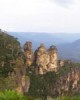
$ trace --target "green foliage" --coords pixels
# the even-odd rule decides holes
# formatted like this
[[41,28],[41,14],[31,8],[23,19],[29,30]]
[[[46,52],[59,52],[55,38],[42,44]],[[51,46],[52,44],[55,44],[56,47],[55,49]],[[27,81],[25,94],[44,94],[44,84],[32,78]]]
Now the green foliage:
[[7,90],[3,92],[0,92],[0,100],[29,100],[27,97],[19,93],[14,92],[16,91]]
[[17,86],[16,82],[15,81],[15,77],[5,77],[7,78],[3,77],[0,77],[0,91],[4,91],[5,89],[9,90],[8,89],[14,90]]
[[15,65],[15,61],[17,57],[19,51],[20,53],[21,50],[20,44],[17,40],[17,39],[12,36],[9,35],[5,32],[0,31],[0,76],[7,76],[9,72],[13,71],[14,65]]
[[54,86],[56,86],[56,82],[58,78],[57,79],[57,74],[54,72],[49,72],[44,75],[40,75],[32,74],[30,77],[31,81],[30,85],[31,83],[29,91],[29,95],[30,95],[36,98],[41,97],[45,100],[46,100],[46,99],[48,95],[51,96],[52,96],[50,89],[52,88],[53,90],[52,86],[56,87]]
[[44,79],[47,83],[51,85],[52,83],[57,81],[58,77],[58,75],[54,72],[49,72],[45,74],[44,75]]
[[[68,94],[69,96],[72,92],[74,96],[75,93],[79,94],[79,91],[76,91],[76,93],[73,89],[72,91],[72,82],[74,81],[69,81],[68,86],[68,88],[70,89],[65,92],[66,91],[61,89],[63,88],[61,87],[66,86],[66,78],[68,77],[69,73],[72,73],[72,71],[75,71],[76,74],[80,69],[80,65],[79,63],[75,63],[66,61],[65,64],[65,66],[59,69],[57,73],[55,72],[49,72],[43,75],[37,75],[32,73],[31,77],[30,75],[31,83],[29,91],[29,95],[30,95],[36,98],[41,97],[41,98],[45,98],[45,100],[46,100],[47,96],[53,97],[57,98],[55,97],[59,97],[58,96],[63,94],[64,95]],[[78,86],[80,82],[78,80]],[[59,94],[60,92],[58,91],[61,91],[61,94]]]
[[80,63],[68,62],[70,61],[66,60],[65,63],[64,67],[60,68],[58,71],[58,73],[59,77],[63,76],[63,77],[67,75],[69,74],[67,73],[72,73],[72,71],[80,71]]
[[33,74],[32,76],[31,74],[30,80],[31,78],[31,83],[29,84],[31,84],[29,92],[29,95],[31,95],[35,97],[39,97],[42,96],[43,92],[44,84],[43,83],[43,79],[41,75],[37,75]]

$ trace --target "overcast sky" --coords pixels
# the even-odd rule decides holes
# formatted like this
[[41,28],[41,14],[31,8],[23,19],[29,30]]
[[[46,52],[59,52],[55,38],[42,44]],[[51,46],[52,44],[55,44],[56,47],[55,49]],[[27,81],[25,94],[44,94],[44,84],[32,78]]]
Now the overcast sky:
[[0,0],[0,28],[6,31],[16,31],[35,32],[44,32],[57,33],[61,32],[70,33],[80,33],[80,0]]

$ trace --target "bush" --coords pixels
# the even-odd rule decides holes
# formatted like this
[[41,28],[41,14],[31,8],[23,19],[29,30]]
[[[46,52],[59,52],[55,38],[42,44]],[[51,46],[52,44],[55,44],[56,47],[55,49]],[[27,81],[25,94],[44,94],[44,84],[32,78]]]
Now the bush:
[[0,92],[0,100],[29,100],[27,97],[19,93],[14,92],[16,91],[7,90],[3,92]]

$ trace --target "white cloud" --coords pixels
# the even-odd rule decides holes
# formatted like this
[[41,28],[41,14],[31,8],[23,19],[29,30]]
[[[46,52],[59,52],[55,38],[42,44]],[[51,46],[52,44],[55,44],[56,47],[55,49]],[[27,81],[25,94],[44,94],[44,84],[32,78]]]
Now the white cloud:
[[56,2],[63,4],[71,4],[70,7],[68,9],[56,4],[54,0],[53,1],[52,3],[51,0],[0,0],[0,28],[1,28],[8,31],[37,31],[42,32],[40,31],[47,32],[80,32],[80,27],[79,29],[80,25],[80,0],[75,0],[73,4],[71,2],[73,1],[71,0],[56,0]]

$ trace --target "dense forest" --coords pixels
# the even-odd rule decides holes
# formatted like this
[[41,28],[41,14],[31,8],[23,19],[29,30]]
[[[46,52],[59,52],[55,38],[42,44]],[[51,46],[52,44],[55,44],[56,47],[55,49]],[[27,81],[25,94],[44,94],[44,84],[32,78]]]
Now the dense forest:
[[[0,100],[38,100],[46,100],[49,98],[54,98],[58,100],[80,100],[80,65],[79,63],[75,63],[69,60],[62,61],[60,60],[55,61],[55,64],[57,67],[57,70],[52,70],[48,68],[43,68],[41,67],[45,66],[45,62],[48,66],[47,67],[51,66],[53,64],[48,61],[48,57],[53,57],[49,54],[48,53],[53,53],[50,48],[48,51],[48,52],[43,49],[40,47],[34,52],[32,52],[31,44],[30,42],[25,44],[23,50],[21,48],[19,41],[14,37],[7,34],[8,33],[1,30],[0,31]],[[42,69],[43,73],[44,74],[40,74],[38,70]],[[54,46],[49,47],[51,48],[55,48],[55,55],[56,53],[56,47]],[[11,99],[10,95],[13,95],[14,99]],[[40,59],[43,59],[44,65],[42,62],[38,62],[42,60]],[[42,44],[40,45],[44,48],[44,45]],[[43,52],[39,50],[43,50],[44,52]],[[4,98],[9,98],[7,99],[2,99]],[[47,61],[46,59],[45,57],[47,57]],[[20,93],[20,97],[19,95],[18,93]],[[56,56],[55,57],[57,60]],[[49,62],[48,64],[46,63]],[[15,96],[16,94],[16,98]],[[57,65],[56,64],[57,62]]]

